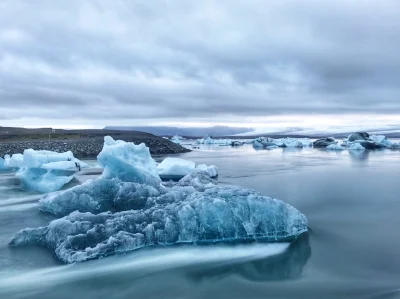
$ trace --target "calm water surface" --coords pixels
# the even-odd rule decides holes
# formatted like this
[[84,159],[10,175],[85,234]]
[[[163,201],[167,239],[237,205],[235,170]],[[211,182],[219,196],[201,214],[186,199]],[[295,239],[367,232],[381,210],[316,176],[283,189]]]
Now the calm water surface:
[[39,212],[36,205],[39,195],[20,190],[12,172],[0,174],[0,298],[220,298],[400,298],[400,151],[333,152],[315,149],[293,149],[255,150],[249,145],[236,148],[221,146],[203,146],[198,150],[178,156],[200,163],[217,165],[220,169],[219,184],[234,184],[254,189],[265,195],[280,199],[294,206],[308,217],[310,232],[292,244],[268,244],[196,246],[182,246],[146,249],[120,256],[116,256],[73,265],[62,265],[54,259],[50,251],[38,247],[10,248],[6,245],[18,229],[45,225],[54,218],[50,215]]

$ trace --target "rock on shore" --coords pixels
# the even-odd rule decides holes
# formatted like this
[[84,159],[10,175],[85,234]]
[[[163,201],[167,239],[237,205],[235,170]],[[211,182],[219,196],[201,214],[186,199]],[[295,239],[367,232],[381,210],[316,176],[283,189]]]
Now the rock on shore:
[[[31,148],[35,150],[48,150],[58,152],[72,151],[75,157],[80,158],[94,158],[99,154],[103,147],[103,138],[78,138],[80,139],[60,140],[35,140],[23,141],[1,142],[0,145],[0,157],[4,157],[4,155],[9,154],[23,153],[25,149]],[[168,140],[156,137],[152,138],[153,137],[137,138],[133,137],[128,140],[137,144],[141,143],[145,143],[149,148],[152,155],[165,154],[171,154],[189,152],[190,150],[183,147]]]

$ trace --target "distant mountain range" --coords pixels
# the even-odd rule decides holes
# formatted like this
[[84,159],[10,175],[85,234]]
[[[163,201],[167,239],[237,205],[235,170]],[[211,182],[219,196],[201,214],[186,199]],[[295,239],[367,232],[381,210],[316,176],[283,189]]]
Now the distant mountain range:
[[220,137],[235,136],[238,138],[265,136],[277,136],[281,137],[285,136],[300,137],[324,137],[328,136],[337,137],[343,137],[347,136],[351,133],[359,131],[364,131],[373,134],[380,134],[388,136],[386,137],[400,138],[400,126],[391,126],[375,126],[367,127],[347,126],[323,128],[282,127],[268,128],[258,128],[236,127],[222,126],[185,128],[162,126],[108,126],[103,129],[106,130],[135,131],[145,132],[159,136],[165,136],[170,137],[176,135],[187,137],[202,137],[207,136]]
[[166,136],[168,137],[176,135],[183,136],[199,137],[208,136],[231,136],[243,133],[250,132],[254,130],[253,128],[237,127],[220,126],[206,127],[195,127],[191,128],[187,127],[185,128],[162,126],[108,126],[103,129],[110,130],[133,131],[140,131],[153,134],[157,136]]

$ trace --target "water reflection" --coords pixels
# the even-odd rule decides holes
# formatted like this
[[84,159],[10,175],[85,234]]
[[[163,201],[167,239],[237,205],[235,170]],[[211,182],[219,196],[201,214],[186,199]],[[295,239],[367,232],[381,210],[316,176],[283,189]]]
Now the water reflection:
[[238,275],[247,280],[254,281],[273,281],[293,279],[299,278],[301,276],[303,269],[311,255],[311,248],[309,244],[309,237],[308,233],[304,233],[294,242],[290,245],[286,251],[280,254],[260,259],[241,261],[222,266],[220,265],[215,266],[215,265],[195,270],[188,276],[196,282],[212,279],[212,280],[219,279],[233,275]]
[[369,155],[370,151],[368,150],[349,150],[349,154],[352,160],[356,161],[357,162],[365,162],[369,159]]

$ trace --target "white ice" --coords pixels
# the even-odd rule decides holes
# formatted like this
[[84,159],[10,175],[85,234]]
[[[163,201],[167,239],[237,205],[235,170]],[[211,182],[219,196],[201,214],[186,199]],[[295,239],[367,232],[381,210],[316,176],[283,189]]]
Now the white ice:
[[169,175],[184,176],[191,173],[195,170],[196,166],[194,162],[187,160],[178,158],[168,157],[161,162],[161,163],[157,165],[157,170],[159,175]]
[[171,157],[167,157],[157,166],[157,170],[160,176],[164,177],[173,176],[180,176],[182,177],[191,173],[197,170],[203,171],[207,173],[210,177],[214,177],[218,175],[218,168],[214,165],[209,165],[201,164],[196,166],[194,162],[188,160],[177,158]]
[[5,160],[4,164],[5,168],[18,168],[22,167],[23,163],[23,155],[19,153],[17,154],[13,154],[10,158],[10,155],[5,155],[4,160]]
[[37,151],[32,149],[26,149],[23,154],[15,154],[11,157],[6,154],[5,161],[5,167],[10,168],[19,168],[16,176],[20,179],[22,186],[26,189],[44,193],[56,191],[62,188],[66,184],[72,180],[74,172],[78,171],[89,166],[87,164],[75,158],[72,152],[59,153],[50,151],[42,150]]
[[142,183],[155,186],[160,184],[161,180],[158,174],[156,162],[152,158],[149,150],[144,143],[137,145],[131,142],[127,142],[120,140],[115,140],[109,136],[104,137],[105,142],[102,150],[97,157],[100,166],[104,168],[103,175],[104,178],[118,178],[123,181]]
[[345,150],[346,148],[338,144],[331,144],[327,146],[326,149],[329,150],[334,150],[338,151]]
[[349,144],[348,149],[349,150],[365,150],[365,148],[360,144],[356,142]]
[[207,144],[212,145],[210,144],[226,145],[230,145],[232,144],[232,140],[230,139],[214,139],[210,137],[208,137],[206,138],[199,139],[198,138],[197,143],[202,144]]

